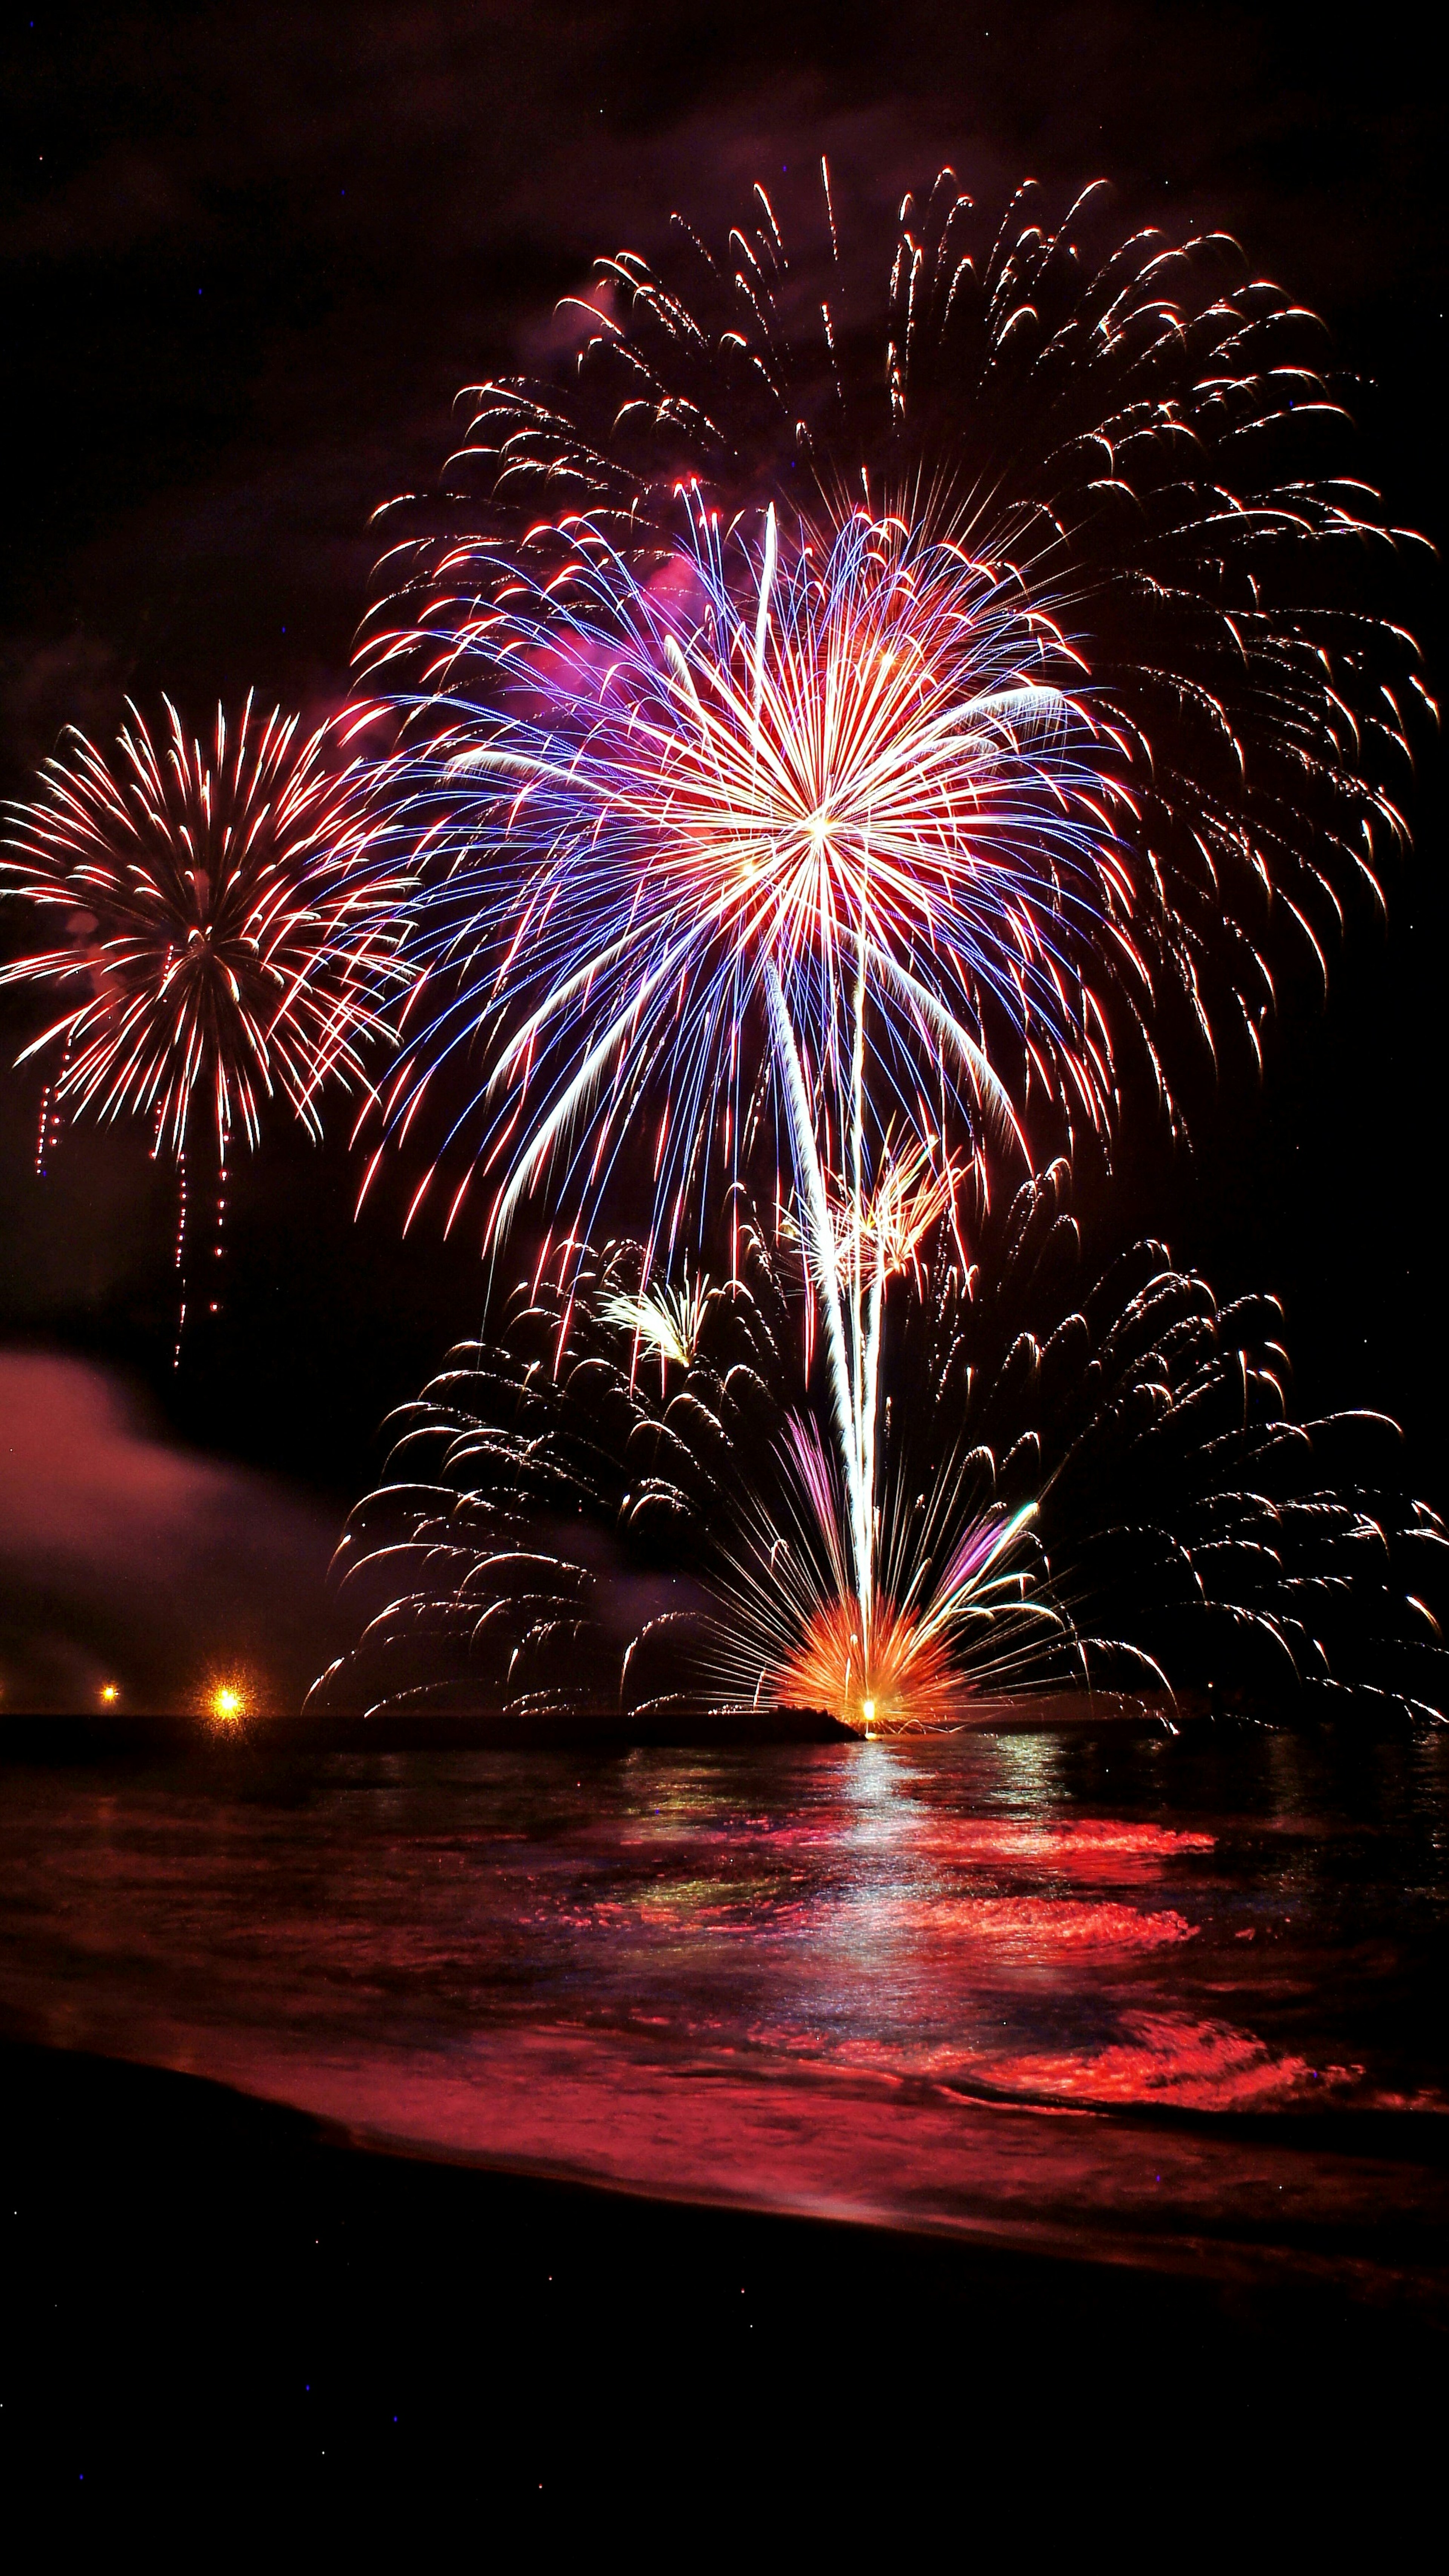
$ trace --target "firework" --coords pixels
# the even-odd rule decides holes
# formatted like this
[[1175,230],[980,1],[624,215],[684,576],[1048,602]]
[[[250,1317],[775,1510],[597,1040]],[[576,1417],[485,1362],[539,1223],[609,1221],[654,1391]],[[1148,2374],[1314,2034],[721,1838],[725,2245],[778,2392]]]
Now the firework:
[[341,772],[327,764],[325,729],[299,741],[297,718],[256,715],[251,699],[232,721],[220,707],[209,744],[189,734],[169,700],[159,740],[133,707],[109,756],[74,731],[41,773],[36,797],[10,809],[0,886],[39,910],[59,940],[0,969],[0,982],[54,990],[62,1011],[21,1056],[59,1053],[43,1112],[146,1121],[154,1151],[180,1164],[184,1242],[187,1152],[202,1146],[222,1185],[233,1137],[255,1146],[268,1108],[279,1099],[317,1136],[323,1087],[363,1083],[365,1045],[382,1031],[378,1001],[406,974],[397,957],[399,878],[371,855],[359,793],[360,764]]
[[[1111,848],[1128,890],[1083,884],[1077,846],[1063,910],[1095,941],[1094,995],[1119,1046],[1149,1031],[1152,1066],[1165,1082],[1192,1032],[1212,1050],[1236,1028],[1257,1057],[1278,955],[1323,971],[1348,903],[1380,904],[1379,860],[1405,837],[1395,787],[1408,773],[1407,723],[1425,694],[1414,645],[1394,615],[1399,545],[1359,467],[1324,328],[1215,234],[1174,244],[1151,228],[1121,240],[1102,189],[1091,189],[1053,226],[1030,185],[998,221],[983,222],[947,170],[923,201],[905,200],[883,304],[848,283],[823,168],[828,253],[796,271],[767,196],[716,257],[681,223],[667,274],[628,253],[600,262],[596,297],[575,307],[582,345],[566,386],[503,379],[475,389],[469,434],[445,476],[446,535],[400,533],[384,564],[389,595],[378,659],[405,658],[466,738],[510,662],[564,686],[545,723],[562,763],[570,734],[602,721],[615,638],[577,639],[571,569],[595,530],[649,589],[688,602],[700,512],[752,532],[757,570],[772,506],[782,549],[803,528],[821,566],[863,503],[866,523],[906,527],[913,563],[945,544],[983,572],[978,596],[955,601],[989,655],[1011,610],[1006,661],[1029,681],[1055,680],[1093,720],[1077,747],[1113,827],[1087,836],[1090,860]],[[822,816],[863,823],[872,776],[848,727],[831,735],[819,669],[807,658],[793,689],[791,775],[813,788],[793,815],[750,793],[744,804],[765,840]],[[933,888],[945,855],[959,878],[977,837],[965,775],[956,800],[931,790],[914,816],[897,800],[898,864]],[[964,705],[972,654],[939,662],[929,581],[894,637]],[[1073,1105],[1110,1095],[1108,1035],[1089,1005],[1068,1038]],[[738,613],[771,652],[768,585],[752,581]],[[474,812],[441,830],[440,863],[469,865]],[[525,811],[522,844],[536,858],[552,818]],[[1018,970],[1009,927],[993,922],[1007,980]],[[581,581],[584,627],[600,573],[596,560]],[[638,856],[650,863],[646,790]],[[640,766],[659,749],[646,724]]]
[[1036,1067],[1101,1127],[1113,1080],[1095,985],[1129,964],[1128,899],[1094,727],[1069,690],[1073,659],[1007,568],[857,513],[822,547],[767,515],[757,545],[700,514],[667,568],[677,580],[642,579],[586,524],[538,537],[542,563],[472,566],[497,582],[501,602],[444,648],[433,688],[410,705],[419,726],[379,791],[423,881],[412,909],[411,953],[426,971],[386,1103],[390,1124],[405,1131],[450,1060],[482,1061],[488,1076],[461,1122],[493,1187],[488,1234],[498,1237],[533,1190],[590,1222],[639,1122],[651,1127],[650,1187],[667,1248],[720,1180],[740,1182],[762,1123],[830,1161],[858,1117],[866,1160],[879,1161],[888,1128],[935,1153],[948,1124],[974,1143],[1014,1117],[997,1062]]
[[[575,530],[568,617],[556,583],[521,584],[471,652],[496,658],[480,703],[428,700],[429,733],[400,760],[402,818],[436,812],[411,944],[432,983],[386,1100],[389,1120],[408,1128],[442,1059],[477,1047],[489,1065],[477,1157],[500,1171],[488,1225],[496,1242],[531,1189],[576,1212],[586,1233],[619,1161],[650,1130],[657,1232],[666,1264],[716,1194],[783,1160],[798,1186],[828,1340],[863,1617],[869,1616],[875,1388],[887,1175],[908,1165],[926,1200],[955,1163],[1016,1122],[997,1064],[1015,1058],[1050,1071],[1102,1125],[1111,1075],[1091,965],[1125,941],[1126,881],[1117,865],[1090,725],[1062,685],[1062,653],[1002,570],[857,515],[818,559],[803,533],[783,548],[770,514],[757,558],[701,519],[679,584],[651,589],[586,530]],[[832,1222],[824,1175],[842,1173],[850,1210]]]
[[[880,1608],[883,1306],[909,1190],[956,1203],[966,1173],[983,1199],[993,1147],[1026,1152],[1049,1131],[1111,1139],[1127,1057],[1174,1107],[1183,1027],[1213,1049],[1233,1026],[1259,1057],[1273,915],[1319,960],[1355,886],[1378,902],[1377,852],[1404,836],[1391,789],[1417,675],[1411,641],[1364,598],[1367,555],[1393,540],[1335,448],[1348,424],[1323,375],[1320,327],[1272,288],[1246,280],[1228,242],[1115,241],[1091,258],[1087,202],[1048,232],[1016,204],[992,244],[949,177],[902,219],[878,363],[833,286],[811,335],[769,203],[720,266],[687,236],[698,288],[667,284],[630,256],[606,265],[569,396],[515,382],[481,388],[448,535],[403,540],[388,561],[391,618],[367,647],[407,720],[382,795],[421,886],[413,917],[421,979],[384,1109],[386,1135],[419,1143],[441,1098],[447,1136],[412,1197],[409,1222],[446,1164],[449,1225],[479,1180],[494,1249],[529,1198],[585,1243],[611,1193],[648,1201],[644,1270],[672,1271],[725,1196],[773,1187],[805,1244],[830,1371],[829,1420],[862,1657]],[[1353,554],[1354,605],[1335,606],[1336,563]]]
[[398,879],[366,865],[354,808],[356,776],[328,770],[323,729],[299,744],[296,718],[255,717],[251,699],[231,726],[220,707],[209,746],[189,734],[169,700],[159,743],[133,707],[110,759],[76,731],[41,773],[39,795],[9,812],[4,884],[64,927],[64,943],[9,963],[0,981],[60,987],[69,1007],[24,1053],[64,1049],[57,1096],[76,1114],[147,1119],[158,1149],[178,1156],[203,1122],[223,1155],[235,1131],[255,1146],[266,1104],[277,1095],[319,1136],[318,1096],[327,1079],[361,1080],[361,1044],[378,1030],[377,988],[393,979]]
[[972,1269],[936,1262],[894,1300],[882,1369],[890,1470],[880,1478],[876,1587],[862,1617],[846,1496],[828,1433],[828,1394],[800,1382],[799,1287],[747,1226],[739,1279],[689,1283],[689,1331],[651,1324],[641,1247],[620,1246],[565,1286],[527,1290],[496,1343],[464,1346],[404,1420],[387,1483],[355,1512],[342,1554],[347,1594],[368,1613],[359,1646],[318,1687],[329,1704],[531,1712],[774,1703],[819,1707],[868,1732],[963,1721],[994,1694],[1080,1683],[1236,1691],[1252,1705],[1329,1707],[1338,1690],[1429,1713],[1444,1703],[1443,1657],[1425,1601],[1444,1589],[1445,1537],[1434,1515],[1403,1497],[1395,1427],[1368,1415],[1298,1425],[1287,1417],[1279,1309],[1266,1297],[1219,1306],[1206,1282],[1145,1241],[1092,1282],[1058,1165],[994,1219]]

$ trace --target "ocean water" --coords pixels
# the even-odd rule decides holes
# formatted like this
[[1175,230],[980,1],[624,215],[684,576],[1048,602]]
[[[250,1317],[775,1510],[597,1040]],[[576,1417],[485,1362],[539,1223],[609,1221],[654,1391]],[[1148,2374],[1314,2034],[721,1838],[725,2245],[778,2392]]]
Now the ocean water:
[[167,1762],[0,1767],[0,2020],[9,2034],[204,2074],[412,2150],[697,2201],[806,2212],[1223,2276],[1337,2279],[1356,2297],[1440,2306],[1449,2233],[1449,1736],[1380,1742],[1203,1726],[1180,1733],[1066,1729],[921,1742],[631,1754],[351,1752],[285,1758],[228,1742]]

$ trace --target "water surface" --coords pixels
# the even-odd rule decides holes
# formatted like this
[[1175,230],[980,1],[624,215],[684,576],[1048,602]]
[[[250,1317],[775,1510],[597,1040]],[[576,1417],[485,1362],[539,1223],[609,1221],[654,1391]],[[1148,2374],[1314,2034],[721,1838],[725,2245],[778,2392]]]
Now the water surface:
[[159,1767],[6,1767],[0,1809],[0,2013],[12,2033],[207,2074],[413,2148],[687,2198],[818,2212],[1220,2273],[1332,2275],[1357,2295],[1437,2303],[1449,2205],[1444,1973],[1449,1957],[1449,1740],[1368,1743],[1205,1728],[1180,1735],[1051,1731],[923,1743],[634,1754],[332,1753],[282,1761],[233,1744]]

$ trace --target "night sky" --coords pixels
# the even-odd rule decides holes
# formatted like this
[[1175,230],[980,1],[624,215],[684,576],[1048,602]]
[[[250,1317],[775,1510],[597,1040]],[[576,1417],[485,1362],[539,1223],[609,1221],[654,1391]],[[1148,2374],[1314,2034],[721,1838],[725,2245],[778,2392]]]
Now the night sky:
[[[164,686],[194,716],[253,687],[318,717],[338,704],[376,546],[367,521],[378,503],[432,479],[448,450],[457,387],[545,349],[551,308],[602,250],[660,251],[676,204],[708,238],[724,233],[757,176],[782,198],[829,153],[843,225],[885,265],[898,200],[948,159],[978,199],[998,202],[1027,171],[1064,197],[1105,174],[1128,221],[1230,229],[1254,264],[1327,316],[1393,516],[1441,541],[1445,252],[1438,83],[1374,22],[1285,9],[897,5],[886,8],[395,6],[21,11],[4,61],[4,255],[11,461],[0,677],[0,787],[15,795],[68,718],[97,733]],[[148,1453],[143,1424],[76,1363],[108,1364],[188,1442],[309,1489],[315,1503],[218,1468],[204,1559],[214,1589],[230,1533],[268,1583],[313,1582],[329,1531],[376,1467],[378,1422],[481,1317],[477,1247],[398,1238],[397,1200],[382,1197],[357,1227],[345,1108],[320,1154],[279,1124],[234,1189],[225,1352],[207,1372],[172,1378],[171,1186],[136,1136],[75,1130],[43,1185],[31,1176],[39,1079],[30,1068],[0,1086],[0,1346],[69,1359],[69,1372],[0,1359],[30,1476],[68,1510],[49,1422],[83,1455],[91,1402],[110,1442]],[[1428,747],[1412,811],[1418,854],[1392,887],[1392,925],[1336,959],[1327,1013],[1306,990],[1287,994],[1262,1100],[1225,1102],[1195,1152],[1129,1183],[1122,1202],[1227,1290],[1263,1284],[1286,1299],[1298,1405],[1381,1404],[1405,1421],[1420,1489],[1441,1504],[1448,1386],[1442,1317],[1442,763]],[[1405,593],[1440,684],[1442,605],[1426,569]],[[93,1556],[128,1516],[120,1466],[95,1509]],[[194,1530],[200,1504],[177,1489],[154,1531]],[[0,1027],[7,1062],[37,1020],[17,1002]],[[0,1553],[15,1567],[15,1496],[0,1503]],[[155,1645],[155,1673],[199,1648]]]

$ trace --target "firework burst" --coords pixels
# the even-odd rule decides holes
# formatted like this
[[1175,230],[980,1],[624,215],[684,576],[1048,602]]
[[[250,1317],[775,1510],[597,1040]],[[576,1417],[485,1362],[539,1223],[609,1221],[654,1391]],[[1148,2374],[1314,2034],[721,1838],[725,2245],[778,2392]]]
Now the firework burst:
[[857,1113],[866,1164],[880,1162],[888,1126],[935,1153],[948,1126],[972,1141],[1015,1122],[1002,1065],[1032,1065],[1095,1125],[1105,1126],[1113,1075],[1095,980],[1142,975],[1128,936],[1129,894],[1093,723],[1071,694],[1072,656],[1008,569],[856,513],[821,550],[803,528],[784,539],[770,512],[755,543],[700,513],[661,577],[640,580],[589,524],[539,535],[534,566],[494,563],[498,600],[441,648],[431,687],[408,707],[417,729],[379,789],[424,879],[413,910],[412,953],[426,970],[385,1105],[389,1124],[405,1131],[453,1058],[488,1067],[458,1131],[494,1182],[487,1233],[496,1240],[533,1190],[591,1223],[630,1135],[653,1129],[651,1188],[667,1255],[719,1180],[738,1184],[763,1121],[762,1072],[773,1084],[767,1143],[802,1149],[801,1114],[824,1162],[840,1154]]
[[74,731],[42,772],[36,797],[9,810],[0,886],[38,911],[64,938],[0,969],[0,982],[54,991],[65,1007],[21,1057],[59,1054],[44,1113],[146,1121],[154,1150],[180,1164],[185,1241],[186,1157],[199,1149],[221,1177],[235,1136],[255,1147],[269,1105],[281,1099],[314,1135],[321,1135],[319,1098],[327,1084],[362,1085],[366,1045],[384,1032],[379,1003],[406,974],[397,957],[400,878],[371,854],[360,795],[361,764],[342,772],[327,763],[325,729],[299,741],[297,718],[256,715],[251,699],[232,721],[220,707],[209,743],[190,735],[169,700],[159,740],[133,707],[109,756]]
[[[473,390],[471,427],[444,480],[448,534],[400,534],[383,566],[395,617],[377,651],[422,655],[427,687],[490,698],[500,655],[530,648],[493,627],[492,611],[569,588],[562,554],[536,577],[523,568],[542,531],[576,519],[604,532],[642,581],[688,587],[677,566],[702,509],[754,529],[773,505],[782,535],[806,526],[822,563],[855,512],[909,529],[917,561],[942,543],[992,571],[984,605],[996,610],[1006,589],[1043,648],[1024,676],[1057,679],[1093,721],[1080,758],[1119,787],[1109,836],[1131,888],[1131,968],[1108,1016],[1118,1041],[1149,1031],[1153,1066],[1170,1100],[1193,1033],[1212,1052],[1236,1029],[1256,1058],[1279,962],[1299,957],[1324,974],[1348,905],[1380,906],[1380,860],[1405,838],[1395,794],[1408,773],[1408,724],[1425,695],[1415,647],[1395,614],[1399,544],[1359,468],[1323,325],[1275,286],[1251,276],[1230,239],[1113,233],[1105,191],[1091,188],[1053,225],[1038,189],[1024,187],[999,222],[984,222],[947,170],[924,199],[906,198],[883,303],[848,282],[823,172],[828,252],[797,270],[766,194],[718,255],[677,222],[675,259],[661,273],[630,252],[599,262],[595,296],[574,306],[581,346],[567,386],[500,379]],[[1121,973],[1122,893],[1102,909],[1098,977]],[[825,735],[813,701],[795,713],[801,779]],[[928,796],[918,848],[928,879],[941,854],[941,813]],[[796,828],[837,805],[817,767]],[[1099,1110],[1104,1034],[1095,1066],[1074,1055]],[[1050,640],[1065,637],[1076,660],[1067,681]]]
[[134,707],[109,758],[77,732],[42,770],[38,796],[8,812],[4,887],[62,923],[65,941],[7,964],[0,981],[64,989],[69,1008],[24,1051],[64,1050],[57,1095],[76,1114],[147,1119],[159,1150],[178,1155],[203,1122],[223,1155],[234,1132],[255,1146],[266,1104],[278,1095],[319,1135],[318,1095],[328,1079],[361,1080],[361,1045],[379,1030],[377,992],[395,978],[397,878],[368,865],[355,811],[357,772],[339,775],[324,763],[324,730],[299,743],[296,718],[256,717],[251,700],[231,724],[220,707],[209,745],[190,735],[169,700],[159,743]]

